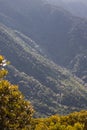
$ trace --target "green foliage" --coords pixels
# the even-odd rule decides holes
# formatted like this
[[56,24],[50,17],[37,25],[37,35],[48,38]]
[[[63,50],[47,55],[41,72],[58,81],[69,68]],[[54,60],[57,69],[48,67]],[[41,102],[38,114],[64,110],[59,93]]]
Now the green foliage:
[[65,116],[55,115],[54,115],[50,117],[46,118],[32,119],[31,124],[32,128],[31,126],[31,130],[87,130],[87,118],[86,120],[87,115],[87,111],[81,111],[79,112],[75,112]]
[[79,79],[75,77],[66,69],[59,66],[52,61],[47,58],[43,55],[41,53],[36,43],[26,36],[16,31],[11,30],[8,28],[2,25],[1,27],[0,25],[0,48],[3,54],[11,61],[12,65],[13,66],[9,66],[9,72],[8,78],[12,83],[17,84],[21,87],[19,88],[25,96],[25,97],[31,101],[36,111],[36,116],[38,115],[43,117],[58,113],[65,114],[66,114],[75,110],[79,110],[87,108],[87,91],[84,86],[82,81]]
[[4,69],[2,69],[3,65],[3,61],[4,57],[0,56],[0,62],[1,66],[0,75],[0,129],[3,130],[18,130],[16,129],[20,130],[26,128],[29,124],[30,126],[30,121],[33,113],[33,109],[29,101],[25,100],[24,97],[18,89],[18,86],[14,85],[13,85],[9,82],[8,81],[3,79],[4,77],[7,73],[8,72]]
[[[81,79],[86,83],[87,81],[87,49],[84,49],[86,50],[82,52],[73,59],[71,64],[70,65],[71,68],[73,73],[79,77],[81,78],[79,79]],[[85,85],[86,87],[87,85],[85,83]]]
[[33,109],[30,102],[24,99],[24,97],[18,89],[18,86],[14,85],[12,85],[9,81],[5,80],[4,81],[4,77],[7,73],[7,71],[2,67],[4,67],[3,64],[4,57],[0,56],[0,63],[1,67],[0,74],[0,129],[3,130],[87,130],[87,111],[75,112],[65,116],[55,115],[50,116],[52,117],[44,118],[36,118],[38,119],[32,118],[33,110]]

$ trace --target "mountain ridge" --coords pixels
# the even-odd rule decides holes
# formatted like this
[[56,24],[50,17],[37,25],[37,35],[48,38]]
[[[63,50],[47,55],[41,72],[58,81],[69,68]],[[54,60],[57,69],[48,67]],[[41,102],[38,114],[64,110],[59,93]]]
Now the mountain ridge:
[[38,51],[36,47],[32,45],[37,45],[29,38],[28,37],[25,43],[26,36],[17,32],[7,28],[7,27],[1,25],[0,28],[0,44],[1,54],[5,55],[8,60],[11,61],[12,66],[8,66],[10,67],[9,69],[10,73],[8,77],[9,80],[10,78],[10,81],[13,81],[21,86],[20,88],[25,95],[27,99],[31,99],[30,100],[34,105],[37,111],[38,115],[42,114],[44,116],[59,113],[63,114],[71,111],[78,110],[82,109],[82,108],[86,109],[86,103],[87,99],[86,97],[87,91],[85,87],[84,86],[84,82],[79,79],[75,77],[67,70],[66,69],[59,66],[42,55],[40,51]]
[[36,42],[37,42],[43,52],[43,54],[45,54],[52,60],[58,64],[59,64],[65,67],[70,63],[72,59],[74,59],[81,49],[79,49],[85,47],[84,44],[86,44],[86,39],[83,34],[87,35],[86,26],[87,28],[87,20],[77,17],[75,17],[70,13],[66,11],[62,8],[60,7],[56,7],[46,3],[44,3],[40,0],[36,1],[38,2],[28,0],[27,6],[25,1],[25,4],[23,0],[22,1],[21,3],[20,0],[19,0],[17,6],[15,6],[17,1],[14,1],[14,5],[13,3],[8,1],[8,6],[5,8],[8,10],[9,7],[9,9],[11,14],[7,11],[3,10],[4,8],[6,3],[4,1],[3,7],[2,5],[3,8],[0,8],[2,13],[3,14],[12,19],[12,21],[6,18],[7,19],[5,19],[1,17],[0,21],[6,25],[21,32],[30,37]]

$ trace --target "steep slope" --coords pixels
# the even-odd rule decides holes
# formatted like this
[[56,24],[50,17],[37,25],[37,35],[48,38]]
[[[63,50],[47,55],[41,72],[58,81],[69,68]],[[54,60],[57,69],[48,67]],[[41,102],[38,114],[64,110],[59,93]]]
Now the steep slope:
[[10,73],[8,79],[10,79],[12,83],[13,82],[19,84],[21,90],[25,95],[27,99],[31,100],[31,101],[34,105],[37,112],[38,113],[44,115],[48,115],[58,113],[64,114],[75,110],[86,109],[87,103],[87,99],[86,94],[87,96],[87,91],[85,87],[83,85],[84,82],[79,79],[78,78],[73,76],[69,71],[64,68],[62,68],[50,60],[45,57],[41,54],[41,50],[39,50],[39,46],[37,49],[37,44],[29,38],[22,34],[16,31],[13,31],[10,29],[1,24],[0,27],[0,48],[1,54],[5,55],[7,59],[11,61],[12,66],[9,66],[9,69]]
[[76,75],[82,79],[85,83],[86,88],[87,86],[87,51],[85,48],[85,51],[77,55],[70,63],[68,68],[72,71],[72,73]]
[[77,18],[73,16],[67,11],[63,9],[60,7],[56,7],[52,5],[48,4],[42,0],[36,0],[38,1],[32,0],[14,0],[16,1],[8,0],[1,0],[0,3],[0,13],[1,13],[0,17],[0,21],[5,24],[15,29],[19,30],[25,34],[29,36],[40,45],[41,48],[43,48],[43,52],[50,57],[50,59],[54,60],[57,63],[63,66],[67,66],[71,61],[71,60],[75,58],[75,56],[79,54],[86,46],[86,42],[87,40],[85,36],[87,35],[87,21],[83,19]]

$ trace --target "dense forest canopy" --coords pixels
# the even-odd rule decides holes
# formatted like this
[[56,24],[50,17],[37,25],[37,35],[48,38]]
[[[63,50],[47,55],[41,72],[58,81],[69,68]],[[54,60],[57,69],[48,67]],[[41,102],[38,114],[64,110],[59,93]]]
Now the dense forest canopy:
[[0,129],[3,130],[87,130],[87,111],[75,112],[65,116],[55,115],[52,116],[47,118],[33,118],[32,116],[34,111],[29,101],[25,100],[24,97],[20,91],[19,91],[17,86],[15,85],[13,85],[8,81],[4,79],[4,75],[5,77],[8,71],[4,69],[4,65],[5,67],[8,63],[4,58],[4,57],[0,55]]
[[[83,0],[14,0],[16,1],[8,0],[0,0],[0,54],[1,52],[0,59],[0,129],[3,130],[87,130],[87,4],[86,0],[82,1]],[[11,62],[10,66],[6,59],[7,59]],[[5,57],[1,56],[4,55]]]

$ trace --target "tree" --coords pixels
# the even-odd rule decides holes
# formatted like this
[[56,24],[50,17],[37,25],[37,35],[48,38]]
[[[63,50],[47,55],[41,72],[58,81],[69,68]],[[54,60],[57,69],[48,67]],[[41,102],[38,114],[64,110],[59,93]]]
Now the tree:
[[48,128],[44,123],[40,123],[37,125],[36,126],[35,130],[48,130]]
[[13,85],[8,81],[4,79],[4,78],[8,72],[8,71],[4,69],[4,67],[7,63],[7,62],[3,56],[0,56],[0,129],[3,130],[20,130],[25,129],[30,125],[30,121],[33,113],[33,109],[31,103],[29,101],[25,100],[24,96],[22,94],[18,89],[18,86],[14,85]]

